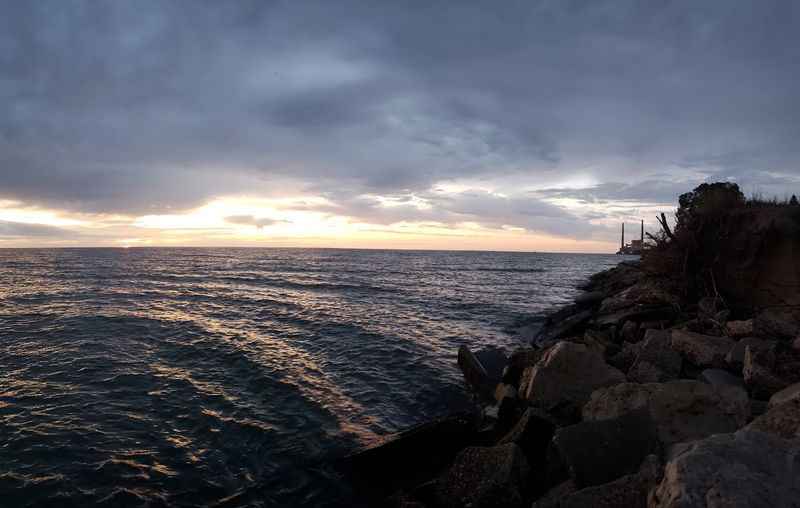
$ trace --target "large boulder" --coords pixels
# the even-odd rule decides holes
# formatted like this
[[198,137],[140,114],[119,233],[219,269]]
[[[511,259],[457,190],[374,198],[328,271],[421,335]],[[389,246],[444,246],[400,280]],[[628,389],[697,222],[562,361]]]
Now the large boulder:
[[800,441],[788,441],[772,435],[747,429],[731,434],[718,434],[689,444],[666,464],[662,482],[651,492],[648,504],[650,508],[797,507],[800,499],[800,482],[797,475],[800,470]]
[[644,340],[637,356],[627,375],[628,380],[641,383],[669,381],[678,377],[681,371],[682,361],[681,356],[671,348],[670,332],[651,329],[646,331]]
[[746,393],[741,389],[724,386],[713,386],[698,381],[684,380],[677,380],[664,383],[649,383],[645,384],[625,383],[595,391],[583,409],[583,420],[600,420],[614,418],[638,408],[647,407],[654,422],[661,442],[666,445],[698,439],[716,433],[732,432],[746,424],[750,414],[749,400]]
[[504,437],[499,440],[498,444],[516,443],[522,449],[530,465],[535,469],[543,466],[546,459],[548,447],[556,430],[556,423],[546,414],[535,408],[528,408],[516,424]]
[[450,468],[436,481],[435,494],[436,505],[445,508],[462,508],[468,506],[472,508],[517,508],[522,507],[530,470],[522,450],[514,443],[490,447],[470,447],[465,449],[458,455]]
[[800,399],[800,383],[795,383],[772,395],[769,401],[769,406],[772,407],[792,400],[796,400]]
[[501,380],[504,367],[506,363],[506,357],[500,350],[493,348],[483,350],[473,353],[467,346],[463,345],[458,349],[458,364],[463,374],[465,380],[472,390],[488,399],[493,397],[495,387]]
[[742,372],[747,386],[755,398],[768,399],[775,393],[795,383],[800,381],[800,353],[787,344],[778,343],[774,347],[767,349],[755,349],[748,346],[745,352],[745,359]]
[[780,309],[773,308],[762,311],[754,320],[754,332],[758,335],[766,338],[792,340],[800,334],[800,321],[791,311]]
[[569,482],[548,493],[546,497],[533,504],[533,508],[583,508],[587,507],[600,508],[647,508],[648,492],[661,481],[663,468],[657,455],[649,455],[636,473],[624,476],[611,482],[578,490]]
[[615,368],[607,365],[601,355],[582,344],[561,341],[548,350],[530,371],[529,380],[520,396],[532,404],[547,410],[557,407],[578,411],[589,398],[593,391],[599,388],[614,385],[625,381],[625,375]]
[[658,451],[658,440],[653,422],[646,408],[641,408],[612,419],[583,422],[559,429],[553,438],[553,445],[561,461],[577,488],[606,483],[637,470],[646,456]]
[[767,350],[775,348],[775,341],[771,341],[754,337],[747,337],[736,342],[726,356],[725,360],[727,367],[735,371],[741,372],[744,366],[745,352],[748,346],[755,350]]
[[681,354],[684,359],[695,366],[703,368],[720,368],[725,366],[725,358],[728,353],[734,346],[735,342],[729,338],[704,335],[684,330],[672,330],[671,335],[671,345],[674,350]]
[[771,407],[768,411],[751,422],[748,426],[749,429],[770,433],[786,439],[791,439],[800,438],[800,399],[795,398],[786,402]]

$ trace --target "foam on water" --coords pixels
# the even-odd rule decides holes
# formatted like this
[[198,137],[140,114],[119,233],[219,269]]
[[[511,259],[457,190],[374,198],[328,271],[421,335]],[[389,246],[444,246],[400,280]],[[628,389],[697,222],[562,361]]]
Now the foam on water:
[[369,443],[376,437],[448,412],[467,401],[454,358],[458,345],[516,347],[509,330],[520,321],[569,301],[579,281],[618,262],[616,256],[503,253],[284,249],[59,249],[55,250],[0,250],[0,498],[4,506],[278,506],[347,504],[348,491],[329,466],[331,459]]

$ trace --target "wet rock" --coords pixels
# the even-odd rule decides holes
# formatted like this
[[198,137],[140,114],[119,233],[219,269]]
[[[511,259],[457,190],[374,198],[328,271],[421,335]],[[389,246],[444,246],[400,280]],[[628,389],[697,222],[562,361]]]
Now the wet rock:
[[728,367],[735,371],[739,372],[743,371],[745,351],[748,346],[758,350],[767,350],[775,347],[775,342],[753,337],[747,337],[736,342],[726,356],[725,361]]
[[572,482],[567,482],[554,489],[544,498],[533,504],[533,508],[583,508],[587,507],[600,508],[647,508],[648,492],[661,481],[663,468],[657,455],[649,455],[642,464],[638,472],[620,478],[608,483],[576,490]]
[[745,388],[743,378],[735,376],[724,370],[720,369],[707,369],[702,371],[699,377],[699,380],[714,386],[728,386],[738,388],[744,390]]
[[435,494],[437,505],[446,508],[462,508],[468,506],[472,508],[492,507],[505,508],[517,508],[522,506],[530,470],[524,455],[516,444],[510,443],[493,447],[469,447],[460,452],[451,467],[436,481]]
[[574,301],[577,305],[586,306],[592,306],[598,304],[606,297],[606,293],[599,291],[589,291],[581,294],[576,297]]
[[508,360],[503,351],[497,348],[486,348],[476,352],[475,356],[484,368],[491,382],[494,383],[500,382],[501,381],[504,369],[507,364]]
[[748,320],[736,321],[728,321],[725,326],[726,335],[732,338],[739,339],[752,336],[754,331],[754,322],[752,318]]
[[525,369],[534,365],[541,357],[544,350],[529,347],[515,350],[509,358],[503,373],[503,382],[519,388],[522,375]]
[[663,383],[649,383],[645,384],[625,383],[597,390],[592,395],[590,401],[583,407],[583,418],[588,421],[614,418],[638,408],[647,407],[655,424],[660,441],[665,445],[702,438],[711,434],[732,432],[746,424],[750,413],[749,400],[744,390],[725,386],[713,386],[698,381],[684,380],[676,380]]
[[796,383],[791,385],[772,395],[769,401],[769,405],[770,407],[797,399],[800,399],[800,383]]
[[684,359],[695,366],[710,368],[719,368],[725,366],[725,358],[728,353],[734,346],[735,342],[729,338],[709,336],[683,330],[672,330],[671,335],[671,344],[673,349],[681,354]]
[[800,334],[800,322],[789,310],[773,309],[767,309],[755,317],[754,324],[754,330],[757,335],[766,338],[792,340]]
[[[465,447],[471,445],[477,434],[475,419],[471,415],[463,414],[437,419],[385,438],[382,443],[347,457],[338,465],[340,470],[352,480],[357,489],[365,498],[380,499],[400,490],[409,489],[433,478],[453,460],[457,453]],[[386,474],[387,470],[393,474]]]
[[800,438],[800,399],[792,399],[788,401],[771,407],[768,411],[751,422],[747,427],[749,429],[769,433],[785,439],[793,439]]
[[578,488],[606,483],[637,470],[646,456],[657,451],[658,441],[654,424],[646,408],[640,408],[616,418],[583,422],[557,430],[553,439],[553,445],[560,459],[567,469],[570,477]]
[[584,310],[559,320],[553,317],[544,325],[536,337],[535,342],[540,345],[548,345],[567,336],[581,333],[583,328],[592,316],[592,310]]
[[627,376],[628,380],[639,383],[662,382],[677,378],[681,372],[682,360],[680,355],[671,348],[671,339],[669,331],[655,330],[646,330],[644,341],[638,349],[638,355],[629,370]]
[[536,470],[544,467],[548,447],[556,429],[556,424],[547,414],[535,408],[528,408],[518,422],[504,437],[499,440],[498,444],[516,443],[522,450],[531,466]]
[[618,370],[606,364],[603,358],[597,353],[588,349],[585,345],[562,341],[547,351],[530,372],[530,381],[520,396],[535,405],[548,410],[557,406],[579,413],[580,409],[595,389],[616,384],[625,381],[624,375]]
[[485,388],[489,382],[489,376],[485,368],[475,355],[471,352],[467,346],[463,345],[458,349],[458,364],[468,385],[477,391]]
[[689,444],[684,451],[669,461],[665,467],[663,480],[650,494],[648,506],[653,508],[728,507],[748,506],[781,507],[797,506],[797,501],[800,497],[800,484],[797,480],[797,473],[800,468],[800,446],[797,441],[790,442],[763,432],[745,430],[730,434],[719,434]]

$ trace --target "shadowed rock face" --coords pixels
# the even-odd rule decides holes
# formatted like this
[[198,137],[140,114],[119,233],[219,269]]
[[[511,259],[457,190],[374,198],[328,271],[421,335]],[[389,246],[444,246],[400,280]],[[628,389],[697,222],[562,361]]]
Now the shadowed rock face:
[[732,432],[745,425],[750,414],[749,400],[746,393],[741,389],[732,387],[717,387],[696,381],[686,380],[678,380],[665,383],[650,383],[646,384],[626,383],[595,391],[583,410],[583,420],[598,420],[615,418],[629,411],[643,407],[648,408],[658,431],[660,441],[665,445],[702,438],[715,433]]
[[788,441],[772,435],[753,430],[746,429],[732,434],[719,434],[688,444],[684,449],[668,462],[664,470],[664,477],[658,487],[651,492],[648,503],[649,508],[734,507],[785,507],[796,506],[800,497],[800,483],[797,476],[800,469],[800,441]]
[[456,458],[452,466],[436,482],[436,505],[445,508],[461,508],[465,506],[476,508],[520,508],[524,498],[524,491],[530,472],[529,467],[522,451],[515,443],[510,443],[493,447],[472,447],[464,449]]

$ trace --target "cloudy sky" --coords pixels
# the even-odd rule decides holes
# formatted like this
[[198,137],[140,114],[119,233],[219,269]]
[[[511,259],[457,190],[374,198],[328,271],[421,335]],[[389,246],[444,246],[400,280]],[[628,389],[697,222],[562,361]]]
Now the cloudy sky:
[[609,252],[616,248],[620,221],[654,223],[655,212],[672,210],[678,194],[708,180],[736,180],[746,193],[785,196],[800,191],[800,3],[792,1],[602,1],[538,0],[497,2],[268,1],[0,1],[0,246],[99,245],[238,245],[427,248]]

